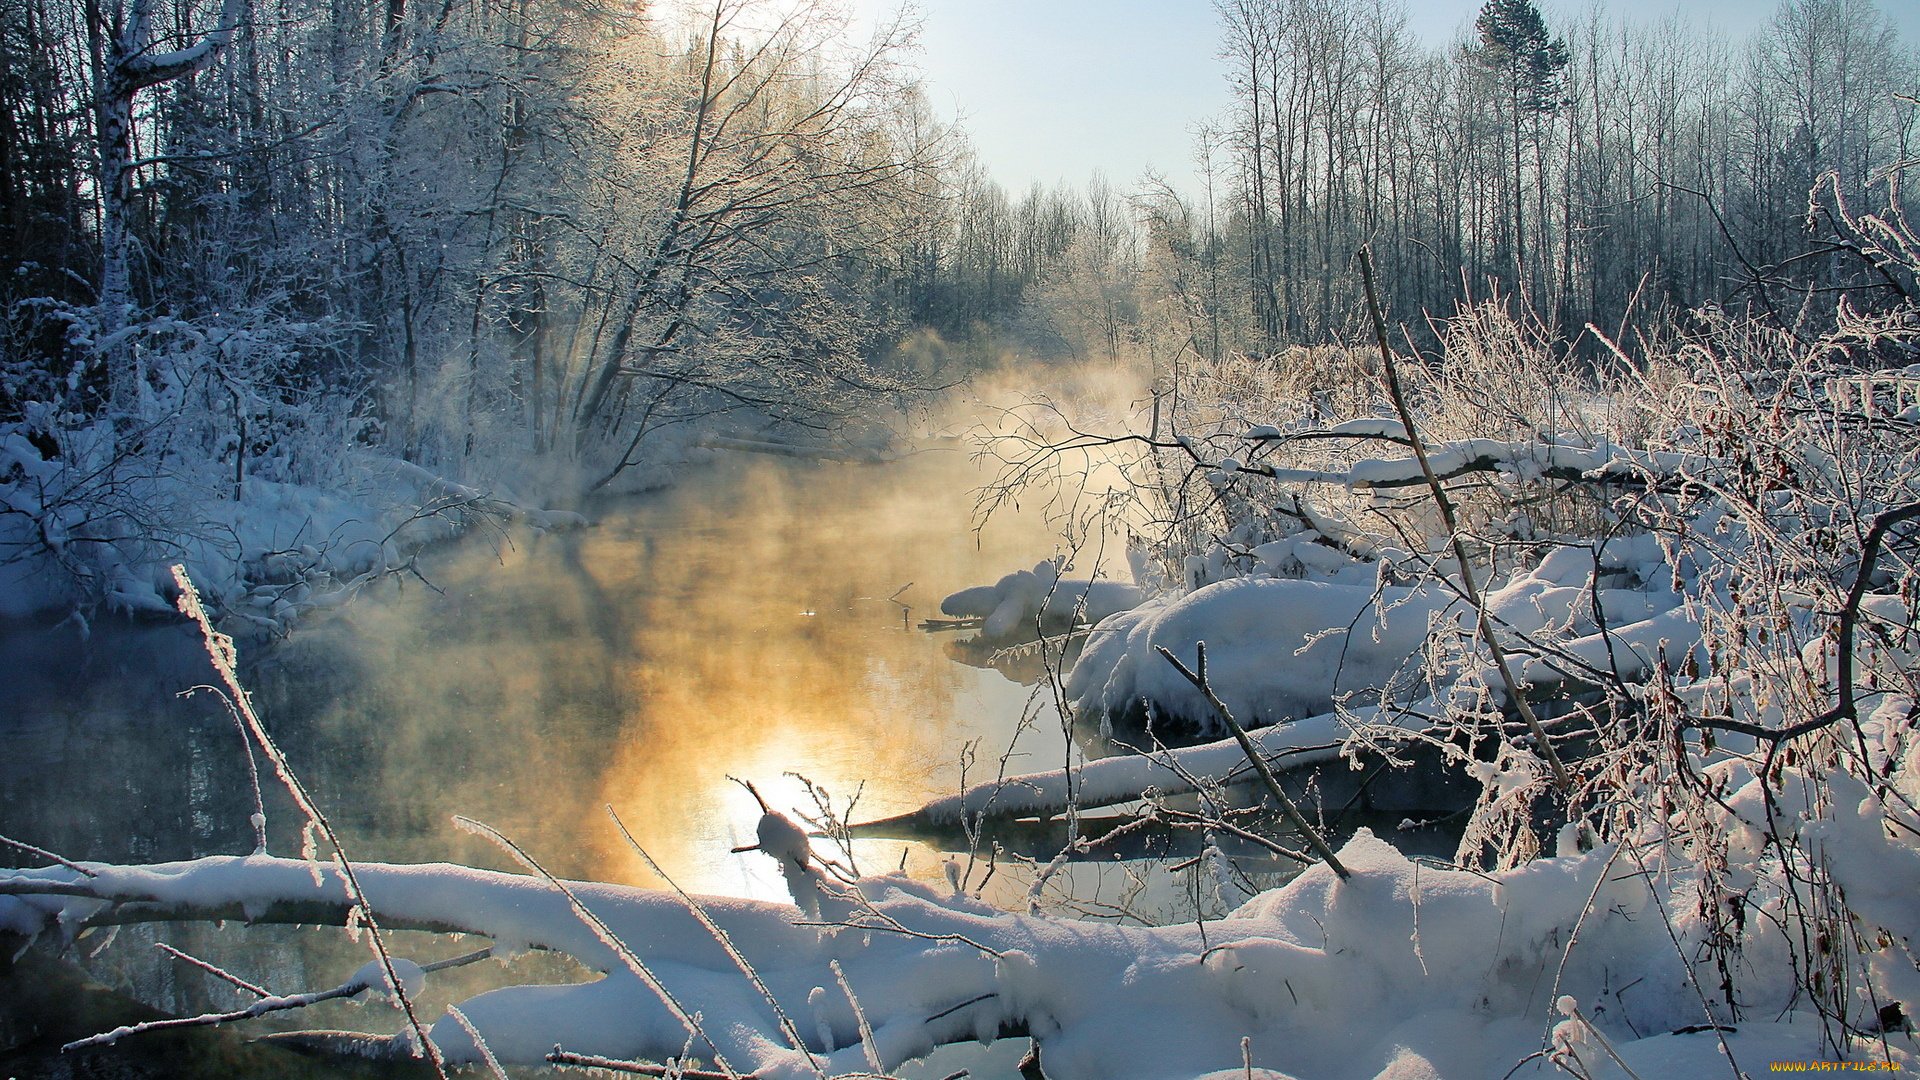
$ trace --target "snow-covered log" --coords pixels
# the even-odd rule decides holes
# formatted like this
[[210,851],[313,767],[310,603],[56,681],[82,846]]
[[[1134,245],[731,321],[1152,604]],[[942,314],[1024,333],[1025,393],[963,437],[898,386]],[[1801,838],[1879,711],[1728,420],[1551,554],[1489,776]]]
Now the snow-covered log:
[[[1072,802],[1087,810],[1137,800],[1149,794],[1176,795],[1194,791],[1194,782],[1229,784],[1254,782],[1244,753],[1232,737],[1196,745],[1102,758],[1077,765],[1072,769],[1050,769],[974,784],[961,793],[930,801],[911,813],[863,825],[869,832],[891,826],[951,826],[977,819],[1061,814]],[[1343,718],[1330,712],[1249,732],[1254,744],[1278,771],[1309,769],[1338,761],[1352,723],[1417,727],[1419,712],[1362,707]]]
[[[564,949],[604,977],[578,985],[501,987],[457,1005],[501,1062],[540,1063],[557,1042],[573,1053],[658,1060],[680,1054],[689,1037],[676,1012],[700,1017],[695,1054],[763,1078],[832,1075],[888,1068],[946,1042],[1021,1030],[1036,1037],[1053,1080],[1125,1076],[1148,1080],[1241,1074],[1244,1060],[1274,1076],[1327,1078],[1550,1076],[1551,1067],[1527,1059],[1550,1038],[1571,1038],[1554,1004],[1568,997],[1646,1080],[1688,1076],[1667,1063],[1728,1050],[1750,1072],[1769,1059],[1818,1057],[1822,1027],[1790,1012],[1792,981],[1785,967],[1742,983],[1746,1019],[1714,1032],[1683,961],[1704,926],[1673,898],[1693,885],[1696,866],[1646,869],[1652,852],[1603,847],[1489,875],[1418,865],[1363,831],[1339,852],[1350,881],[1317,866],[1222,920],[1148,928],[1006,913],[901,877],[873,878],[829,899],[822,926],[784,905],[725,899],[696,901],[728,941],[723,945],[673,892],[581,883],[568,887],[674,1001],[649,988],[556,890],[538,880],[448,865],[357,865],[358,876],[384,925],[456,928],[491,936],[502,946]],[[66,933],[114,919],[209,917],[239,909],[263,918],[347,911],[335,868],[255,856],[141,867],[86,865],[90,878],[64,867],[0,875],[0,921],[14,933]],[[479,1060],[474,1040],[452,1014],[431,1024],[431,1036],[454,1064]],[[1761,973],[1783,946],[1769,923],[1753,920],[1744,953]],[[750,965],[807,1043],[798,1050],[742,968]],[[1915,871],[1912,850],[1873,853]],[[361,1044],[403,1054],[404,1038]],[[849,991],[872,1032],[864,1044]]]
[[[1519,441],[1473,438],[1434,443],[1428,450],[1428,461],[1438,479],[1447,481],[1477,473],[1503,473],[1517,480],[1545,480],[1665,488],[1725,464],[1703,455],[1637,450],[1601,442],[1597,445],[1579,445],[1550,440]],[[1426,485],[1427,479],[1415,456],[1361,460],[1344,470],[1287,468],[1229,459],[1218,466],[1224,472],[1248,472],[1284,482],[1338,484],[1358,490],[1406,488]],[[1404,428],[1398,422],[1367,418],[1321,431],[1295,433],[1287,438],[1293,442],[1309,436],[1378,438],[1405,444]],[[1259,428],[1244,437],[1255,442],[1280,440]]]

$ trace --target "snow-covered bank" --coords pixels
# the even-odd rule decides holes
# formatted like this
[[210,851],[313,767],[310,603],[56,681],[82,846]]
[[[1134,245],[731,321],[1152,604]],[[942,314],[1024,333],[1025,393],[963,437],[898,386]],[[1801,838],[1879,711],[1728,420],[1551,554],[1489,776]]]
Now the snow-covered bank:
[[48,459],[17,430],[0,437],[0,550],[0,615],[23,616],[50,609],[88,610],[98,601],[109,611],[172,615],[171,564],[183,563],[234,630],[280,632],[306,612],[339,605],[368,583],[405,570],[420,549],[479,527],[549,530],[586,524],[580,513],[541,508],[500,487],[477,488],[455,482],[403,459],[362,450],[344,452],[322,478],[279,479],[267,468],[227,488],[208,489],[191,470],[159,470],[98,486],[80,472],[85,442],[69,437],[60,456]]
[[[569,509],[591,493],[650,489],[671,482],[671,467],[713,452],[697,444],[704,434],[752,448],[780,447],[773,416],[735,406],[688,412],[656,431],[621,439],[617,463],[600,441],[522,429],[523,414],[482,415],[464,362],[443,370],[444,384],[408,387],[404,405],[356,373],[345,388],[317,380],[312,366],[341,348],[347,329],[330,320],[287,323],[263,311],[235,311],[188,319],[119,310],[34,300],[14,312],[60,345],[66,369],[3,372],[7,414],[0,418],[0,616],[171,612],[170,565],[184,563],[222,617],[236,631],[278,632],[315,607],[336,605],[370,581],[411,570],[411,558],[425,546],[474,530],[569,528],[586,520]],[[883,458],[884,433],[855,443],[864,460]],[[103,397],[99,377],[109,368],[116,391]]]
[[[288,323],[262,310],[232,311],[192,319],[31,300],[19,312],[60,344],[70,371],[8,371],[5,393],[14,410],[0,420],[0,616],[69,612],[83,621],[106,612],[161,615],[173,612],[170,566],[183,563],[221,617],[234,631],[281,632],[306,611],[338,604],[369,582],[406,569],[421,548],[477,528],[566,528],[585,523],[581,515],[547,506],[571,502],[580,486],[565,462],[477,440],[470,421],[460,449],[415,427],[391,433],[370,398],[315,382],[312,365],[341,345],[342,326],[330,320]],[[114,394],[100,395],[100,372],[111,370]],[[521,482],[541,497],[529,498],[510,490]]]
[[[674,893],[576,882],[567,887],[609,934],[598,935],[560,891],[540,880],[442,865],[355,867],[382,923],[486,934],[501,948],[562,949],[605,976],[582,985],[501,987],[457,1006],[500,1061],[537,1064],[558,1043],[570,1052],[631,1059],[695,1054],[768,1079],[886,1070],[941,1043],[1024,1030],[1038,1040],[1043,1068],[1055,1080],[1243,1075],[1348,1080],[1555,1075],[1535,1054],[1545,1047],[1598,1076],[1610,1075],[1603,1039],[1645,1080],[1697,1080],[1702,1062],[1756,1076],[1772,1061],[1830,1059],[1836,1051],[1907,1064],[1919,1048],[1907,1032],[1848,1031],[1794,1010],[1796,995],[1776,914],[1788,899],[1762,885],[1737,940],[1739,1007],[1720,1001],[1715,961],[1730,945],[1690,898],[1711,883],[1700,867],[1651,841],[1553,857],[1489,875],[1416,864],[1365,832],[1342,849],[1348,881],[1319,866],[1218,921],[1147,928],[1005,913],[897,876],[863,879],[856,888],[813,882],[823,917],[814,922],[790,906],[712,898],[695,901],[715,934]],[[146,867],[54,868],[0,875],[0,924],[16,934],[64,934],[128,919],[229,917],[340,922],[348,908],[337,868],[258,856]],[[1850,805],[1815,830],[1838,875],[1877,898],[1899,949],[1918,931],[1899,897],[1920,889],[1920,855],[1884,838]],[[479,1049],[458,1018],[422,1018],[450,1062],[479,1062]],[[1736,811],[1758,803],[1751,779],[1728,802]]]

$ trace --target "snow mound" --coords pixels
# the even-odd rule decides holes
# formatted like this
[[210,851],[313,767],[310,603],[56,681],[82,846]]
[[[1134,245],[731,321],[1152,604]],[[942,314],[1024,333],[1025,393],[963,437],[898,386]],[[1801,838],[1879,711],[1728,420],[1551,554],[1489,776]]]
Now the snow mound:
[[949,616],[984,619],[982,632],[987,638],[1004,639],[1034,628],[1039,621],[1096,623],[1116,613],[1135,607],[1145,598],[1139,587],[1112,581],[1059,577],[1059,563],[1046,559],[1029,571],[1023,570],[1004,576],[992,586],[979,586],[953,593],[944,599],[940,609]]
[[1197,642],[1206,642],[1209,681],[1243,725],[1265,725],[1331,710],[1336,693],[1387,689],[1419,651],[1429,632],[1429,622],[1453,607],[1453,597],[1435,589],[1384,589],[1287,579],[1238,578],[1209,585],[1180,598],[1156,600],[1098,623],[1066,683],[1066,694],[1080,712],[1116,717],[1136,715],[1146,702],[1157,715],[1182,719],[1205,730],[1222,729],[1202,696],[1154,650],[1163,646],[1192,666]]
[[[1116,718],[1174,717],[1203,731],[1224,731],[1204,699],[1156,650],[1162,646],[1191,666],[1199,643],[1206,642],[1210,683],[1241,724],[1258,726],[1329,712],[1337,703],[1401,698],[1414,689],[1426,641],[1445,628],[1471,634],[1474,621],[1456,589],[1437,582],[1415,587],[1384,587],[1292,578],[1243,577],[1216,582],[1180,597],[1158,598],[1099,622],[1065,684],[1068,697],[1082,714]],[[1681,599],[1674,593],[1586,587],[1595,562],[1590,548],[1565,548],[1486,597],[1488,608],[1503,629],[1551,640],[1592,669],[1642,664],[1666,641],[1689,642],[1699,637],[1698,621],[1678,608]],[[1375,581],[1379,569],[1307,539],[1288,539],[1257,546],[1252,552],[1269,568],[1290,557],[1304,565]],[[1524,681],[1558,681],[1581,673],[1580,665],[1545,657],[1527,661]],[[1595,613],[1604,613],[1608,626],[1603,630]]]

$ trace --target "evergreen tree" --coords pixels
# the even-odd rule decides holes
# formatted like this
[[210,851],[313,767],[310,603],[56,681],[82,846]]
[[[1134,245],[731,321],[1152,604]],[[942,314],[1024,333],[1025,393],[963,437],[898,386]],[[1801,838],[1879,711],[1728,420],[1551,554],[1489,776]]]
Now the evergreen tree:
[[1511,217],[1514,236],[1515,287],[1524,290],[1534,278],[1527,259],[1522,148],[1523,129],[1530,126],[1537,167],[1540,154],[1540,118],[1558,112],[1562,98],[1561,75],[1571,59],[1565,40],[1550,36],[1540,13],[1531,0],[1488,0],[1475,23],[1483,45],[1476,58],[1498,78],[1510,121],[1513,207]]
[[1488,0],[1477,18],[1476,27],[1483,44],[1480,60],[1501,75],[1504,89],[1509,93],[1517,111],[1536,114],[1557,112],[1561,104],[1561,75],[1571,60],[1566,40],[1550,36],[1539,9],[1529,0]]

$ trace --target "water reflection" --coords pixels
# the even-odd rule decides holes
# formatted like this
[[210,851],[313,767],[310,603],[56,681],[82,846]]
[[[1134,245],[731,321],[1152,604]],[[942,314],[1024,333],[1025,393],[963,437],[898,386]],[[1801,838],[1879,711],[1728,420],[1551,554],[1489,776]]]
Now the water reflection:
[[[1032,645],[992,653],[919,628],[948,592],[996,579],[1055,552],[1057,540],[1039,516],[1001,515],[976,532],[970,491],[983,479],[962,453],[931,452],[883,468],[729,456],[672,491],[601,508],[600,525],[571,533],[462,545],[426,562],[432,588],[396,578],[274,647],[243,647],[243,672],[271,729],[358,859],[449,860],[512,869],[504,855],[450,824],[454,813],[477,817],[515,838],[556,873],[655,884],[604,813],[608,804],[678,883],[692,891],[783,898],[784,887],[761,856],[728,853],[752,837],[758,808],[728,776],[751,778],[779,808],[812,808],[794,772],[814,780],[859,821],[887,817],[959,788],[961,747],[978,740],[971,779],[1059,766],[1066,749]],[[28,629],[0,642],[20,676],[0,683],[7,754],[0,764],[0,832],[80,858],[145,861],[249,850],[252,800],[240,738],[217,698],[177,699],[179,689],[214,680],[188,628],[101,626],[83,643],[71,627]],[[298,851],[297,817],[281,795],[267,791],[273,850]],[[866,870],[896,866],[903,842],[874,840],[858,846]],[[938,855],[915,849],[912,862],[938,879]]]
[[[357,603],[333,620],[305,629],[255,673],[271,713],[307,736],[318,789],[339,794],[343,827],[366,857],[457,860],[504,866],[500,856],[446,823],[454,812],[487,819],[561,873],[651,884],[652,879],[604,814],[608,804],[678,883],[693,891],[779,897],[785,890],[758,857],[727,853],[751,838],[758,808],[727,776],[750,777],[777,806],[811,808],[794,771],[825,787],[838,804],[859,793],[858,817],[890,815],[956,788],[958,746],[977,737],[993,756],[1007,745],[1031,695],[996,671],[955,665],[944,652],[948,639],[916,628],[946,593],[1030,563],[1056,543],[1042,521],[1004,517],[974,533],[968,492],[980,479],[961,454],[931,453],[883,468],[734,458],[678,489],[607,512],[595,528],[490,550],[470,547],[427,570],[442,596],[414,585]],[[1020,740],[1033,768],[1057,764],[1063,750],[1055,719]],[[894,864],[900,846],[868,853]]]

